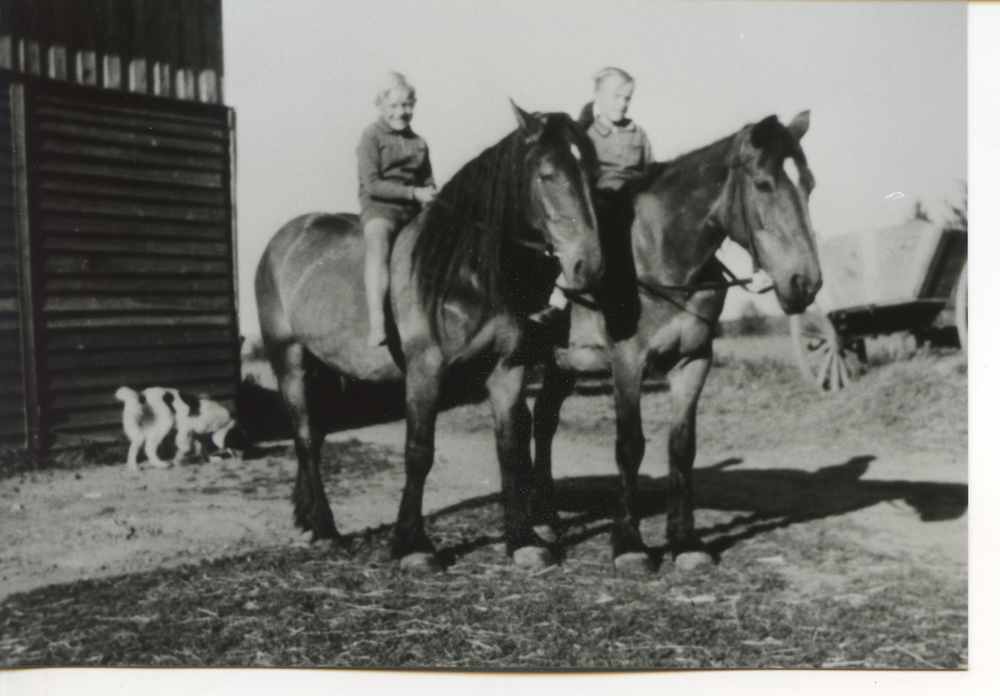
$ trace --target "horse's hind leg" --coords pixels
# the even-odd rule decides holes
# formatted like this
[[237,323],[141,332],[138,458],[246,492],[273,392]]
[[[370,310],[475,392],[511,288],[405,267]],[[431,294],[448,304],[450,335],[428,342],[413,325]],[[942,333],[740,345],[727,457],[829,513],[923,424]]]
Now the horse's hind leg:
[[528,502],[528,514],[535,531],[547,543],[555,543],[559,519],[554,500],[554,485],[552,475],[552,445],[559,422],[560,409],[566,398],[571,394],[575,381],[575,375],[558,367],[553,358],[545,366],[543,382],[534,406],[534,424],[535,458],[532,476],[532,484]]
[[292,421],[298,470],[293,496],[295,522],[304,532],[312,531],[314,541],[322,539],[337,539],[339,536],[324,488],[320,470],[320,451],[325,433],[315,427],[307,397],[305,357],[305,349],[301,344],[290,342],[273,348],[270,352],[271,362],[277,372],[282,396]]
[[636,340],[626,340],[613,345],[612,360],[617,432],[615,454],[621,481],[621,493],[619,514],[613,524],[611,537],[613,555],[616,568],[625,571],[648,571],[653,568],[639,529],[640,518],[637,505],[638,472],[644,456],[645,444],[641,415],[641,383],[645,356],[639,349]]
[[498,459],[500,468],[507,548],[517,565],[531,568],[552,565],[553,558],[543,541],[533,530],[528,517],[528,498],[532,481],[530,450],[531,414],[524,400],[523,389],[525,370],[523,366],[508,366],[501,362],[492,373],[487,383],[494,417]]

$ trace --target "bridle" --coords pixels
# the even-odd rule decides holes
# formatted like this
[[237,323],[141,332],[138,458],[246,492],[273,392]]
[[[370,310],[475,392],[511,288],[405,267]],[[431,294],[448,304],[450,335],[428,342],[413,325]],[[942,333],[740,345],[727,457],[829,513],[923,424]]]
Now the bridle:
[[[751,257],[755,272],[762,268],[755,238],[756,230],[765,228],[755,192],[746,190],[747,182],[751,177],[747,169],[757,154],[741,159],[735,158],[729,166],[729,179],[735,176],[736,180],[729,187],[736,189],[735,196],[740,199],[739,210],[747,250]],[[752,282],[752,278],[738,278],[723,262],[713,255],[699,271],[698,276],[702,276],[710,263],[714,263],[726,279],[721,281],[698,282],[678,285],[667,285],[637,278],[636,285],[640,290],[653,297],[669,303],[706,321],[709,320],[694,313],[675,297],[673,293],[691,293],[702,291],[727,289],[731,287],[745,287]],[[575,291],[561,288],[564,294],[575,302],[592,310],[599,310],[598,305],[587,297]],[[747,200],[753,195],[753,202]]]

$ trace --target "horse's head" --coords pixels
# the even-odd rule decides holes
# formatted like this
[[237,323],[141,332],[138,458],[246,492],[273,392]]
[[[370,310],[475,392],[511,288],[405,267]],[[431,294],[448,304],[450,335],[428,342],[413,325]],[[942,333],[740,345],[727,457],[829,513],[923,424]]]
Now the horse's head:
[[588,137],[568,115],[560,113],[531,115],[513,104],[522,137],[529,146],[527,183],[530,188],[531,209],[528,213],[528,223],[543,233],[559,262],[570,289],[583,292],[591,290],[601,277],[604,265],[590,191],[591,176],[596,167],[596,152]]
[[[755,262],[774,279],[776,293],[783,310],[789,314],[800,313],[812,302],[822,283],[817,247],[808,209],[808,197],[815,183],[799,141],[808,129],[810,115],[807,111],[799,114],[786,126],[781,124],[775,116],[771,116],[750,127],[745,137],[740,139],[731,175],[732,195],[729,202],[732,216],[740,222],[729,224],[730,235],[749,251]],[[795,182],[789,177],[790,165],[786,170],[786,164],[794,165],[798,175]]]

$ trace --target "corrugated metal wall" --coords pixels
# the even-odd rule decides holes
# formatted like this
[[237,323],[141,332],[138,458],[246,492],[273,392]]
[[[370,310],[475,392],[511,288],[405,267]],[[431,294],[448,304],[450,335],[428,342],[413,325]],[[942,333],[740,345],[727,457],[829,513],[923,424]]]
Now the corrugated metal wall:
[[[17,259],[14,224],[14,200],[12,163],[11,156],[0,157],[0,444],[23,444],[25,440],[25,425],[23,381],[19,324]],[[9,80],[0,74],[0,152],[11,153],[11,120]]]
[[169,386],[211,395],[231,406],[239,376],[238,335],[231,173],[232,111],[223,107],[101,90],[23,77],[27,130],[27,180],[34,293],[34,339],[38,376],[37,396],[44,441],[72,441],[74,437],[120,431],[121,404],[112,396],[119,386]]

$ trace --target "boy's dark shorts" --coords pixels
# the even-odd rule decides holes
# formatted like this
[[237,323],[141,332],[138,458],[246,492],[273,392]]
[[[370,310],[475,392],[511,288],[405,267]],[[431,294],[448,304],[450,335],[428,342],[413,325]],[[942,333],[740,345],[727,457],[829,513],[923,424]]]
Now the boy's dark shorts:
[[634,219],[634,210],[632,196],[628,190],[598,189],[594,200],[600,238],[605,258],[605,276],[593,294],[605,317],[605,324],[609,335],[615,342],[630,338],[636,334],[641,310],[634,259],[632,253],[631,230]]

